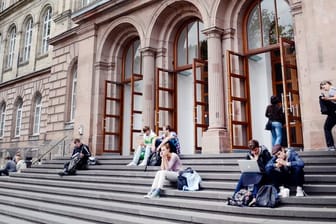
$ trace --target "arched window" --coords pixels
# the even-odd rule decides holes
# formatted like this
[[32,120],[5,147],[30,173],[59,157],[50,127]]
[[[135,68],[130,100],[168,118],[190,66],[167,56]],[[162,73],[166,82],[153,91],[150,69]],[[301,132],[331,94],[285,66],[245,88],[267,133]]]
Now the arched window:
[[128,80],[131,78],[132,74],[141,74],[141,66],[140,47],[140,40],[138,39],[134,41],[133,42],[128,49],[125,58],[125,67],[124,80]]
[[35,135],[40,133],[40,123],[41,119],[42,103],[42,96],[40,94],[36,94],[35,99],[34,107],[35,105],[34,112],[34,119],[33,134]]
[[279,37],[285,37],[289,39],[293,39],[294,37],[292,21],[292,17],[290,12],[290,8],[288,4],[285,0],[257,0],[256,4],[251,9],[249,12],[246,23],[246,27],[247,39],[248,43],[247,45],[248,49],[253,49],[265,47],[279,42]]
[[22,119],[22,115],[23,103],[22,98],[19,98],[17,101],[16,105],[16,109],[15,124],[14,136],[16,137],[20,136],[21,127]]
[[178,37],[177,46],[177,66],[181,66],[193,63],[193,59],[196,58],[203,59],[207,59],[207,45],[206,36],[200,32],[203,28],[203,23],[200,21],[194,21],[187,24],[180,33]]
[[9,34],[9,39],[7,52],[7,59],[6,68],[11,68],[13,64],[15,50],[16,38],[16,28],[15,26],[11,28]]
[[84,7],[95,1],[96,0],[82,0],[82,7]]
[[71,100],[70,117],[70,121],[74,121],[75,117],[76,104],[76,100],[77,84],[77,66],[75,66],[74,70],[73,70],[71,86]]
[[24,43],[23,54],[22,61],[28,61],[29,59],[31,49],[32,37],[33,20],[30,17],[25,24],[24,37]]
[[0,114],[1,112],[0,117],[0,137],[3,137],[4,136],[5,126],[6,109],[6,104],[4,101],[1,105],[0,110]]
[[42,17],[42,33],[41,50],[41,54],[44,54],[48,52],[48,46],[49,48],[48,41],[49,38],[50,36],[51,22],[52,10],[50,6],[44,13]]

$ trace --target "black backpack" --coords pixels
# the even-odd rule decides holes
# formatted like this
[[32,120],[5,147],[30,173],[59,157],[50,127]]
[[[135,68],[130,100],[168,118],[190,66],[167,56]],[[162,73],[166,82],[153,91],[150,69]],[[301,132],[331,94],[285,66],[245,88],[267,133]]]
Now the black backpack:
[[234,206],[238,206],[241,207],[248,206],[249,204],[253,199],[252,193],[248,191],[249,190],[243,188],[234,194],[233,197],[229,198],[228,199],[228,205]]
[[147,163],[147,166],[160,166],[161,164],[161,159],[160,152],[161,150],[154,152],[150,155],[150,156]]
[[272,208],[276,207],[279,203],[279,199],[277,191],[275,187],[271,185],[263,185],[259,190],[256,197],[256,206],[263,207],[268,207]]

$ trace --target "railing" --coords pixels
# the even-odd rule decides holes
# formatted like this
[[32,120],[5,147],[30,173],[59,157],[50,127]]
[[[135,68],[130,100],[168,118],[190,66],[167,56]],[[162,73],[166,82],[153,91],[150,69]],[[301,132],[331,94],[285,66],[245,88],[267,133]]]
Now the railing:
[[65,156],[65,152],[66,140],[67,136],[65,136],[56,143],[50,147],[47,151],[40,155],[36,158],[34,159],[36,160],[32,161],[32,165],[33,165],[41,161],[45,156],[49,154],[49,159],[52,159],[52,153],[51,155],[52,150],[59,146],[60,144],[64,144],[62,146],[62,156]]

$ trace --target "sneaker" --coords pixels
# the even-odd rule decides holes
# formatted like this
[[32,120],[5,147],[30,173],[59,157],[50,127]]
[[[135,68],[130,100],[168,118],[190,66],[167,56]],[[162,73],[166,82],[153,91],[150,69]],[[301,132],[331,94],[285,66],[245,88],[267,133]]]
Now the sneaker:
[[140,166],[146,166],[147,165],[146,162],[143,162],[138,165]]
[[145,198],[151,198],[151,196],[153,192],[155,189],[153,189],[147,193],[144,197]]
[[298,186],[296,192],[296,196],[299,197],[303,197],[304,195],[304,193],[302,187]]
[[62,177],[66,174],[62,171],[61,171],[57,174],[61,177]]
[[335,146],[329,146],[328,149],[328,151],[336,151],[336,150]]
[[284,197],[285,192],[284,191],[285,187],[284,189],[284,186],[280,186],[279,188],[280,190],[278,194],[278,195],[280,198]]
[[149,197],[150,198],[160,198],[161,189],[155,189]]
[[125,166],[136,166],[138,165],[133,162],[130,162],[130,163]]
[[250,207],[252,207],[256,205],[256,198],[253,198],[249,204],[247,205]]

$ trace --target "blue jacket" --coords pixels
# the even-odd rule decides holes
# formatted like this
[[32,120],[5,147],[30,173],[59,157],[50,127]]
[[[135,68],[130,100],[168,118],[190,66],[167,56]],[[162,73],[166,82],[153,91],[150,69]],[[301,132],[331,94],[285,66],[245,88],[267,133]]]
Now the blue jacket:
[[[288,167],[285,168],[289,169],[295,167],[299,167],[303,168],[304,167],[304,163],[302,159],[301,159],[296,151],[289,149],[286,152],[287,158],[287,162],[291,163],[290,164]],[[267,163],[266,168],[266,172],[269,172],[276,168],[275,167],[275,166],[277,158],[276,156],[273,156],[271,160]]]

